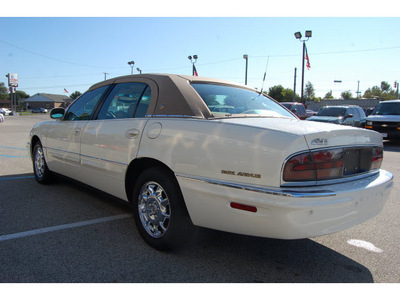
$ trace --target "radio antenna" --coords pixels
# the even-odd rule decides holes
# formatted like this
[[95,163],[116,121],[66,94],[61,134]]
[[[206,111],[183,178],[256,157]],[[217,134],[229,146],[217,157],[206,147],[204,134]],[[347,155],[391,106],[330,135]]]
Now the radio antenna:
[[263,78],[262,86],[261,89],[260,94],[262,94],[263,90],[264,82],[265,84],[266,74],[267,70],[269,61],[269,56],[268,56],[265,70]]

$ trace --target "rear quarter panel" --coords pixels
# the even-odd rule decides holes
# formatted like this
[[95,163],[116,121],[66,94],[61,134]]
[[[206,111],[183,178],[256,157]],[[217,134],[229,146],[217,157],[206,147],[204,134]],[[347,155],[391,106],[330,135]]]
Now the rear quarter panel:
[[166,164],[176,173],[238,183],[243,183],[261,186],[269,186],[278,187],[280,183],[280,175],[283,162],[292,153],[308,149],[305,140],[302,135],[268,129],[237,124],[230,124],[216,121],[185,119],[156,119],[149,122],[143,134],[138,156],[154,158]]

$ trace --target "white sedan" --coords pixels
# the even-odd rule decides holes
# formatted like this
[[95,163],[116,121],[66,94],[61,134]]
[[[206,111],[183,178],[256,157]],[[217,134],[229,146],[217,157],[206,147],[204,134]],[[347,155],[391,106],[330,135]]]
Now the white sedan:
[[138,231],[146,242],[157,249],[170,249],[181,245],[190,237],[195,225],[242,234],[283,239],[297,239],[329,234],[357,225],[371,218],[380,212],[389,196],[393,182],[393,174],[380,169],[383,157],[383,147],[381,135],[373,131],[330,124],[302,121],[274,100],[248,87],[216,79],[163,74],[144,74],[114,78],[94,85],[66,109],[58,108],[51,110],[50,117],[56,120],[39,123],[31,131],[28,145],[32,158],[35,177],[39,183],[50,183],[57,173],[73,178],[131,203]]

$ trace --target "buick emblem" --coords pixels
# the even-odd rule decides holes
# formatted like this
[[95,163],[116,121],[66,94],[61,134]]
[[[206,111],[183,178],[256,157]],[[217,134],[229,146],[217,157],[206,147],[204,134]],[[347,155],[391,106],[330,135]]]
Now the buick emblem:
[[311,145],[318,146],[323,146],[328,145],[328,140],[324,138],[315,138],[317,139],[314,139],[311,141]]

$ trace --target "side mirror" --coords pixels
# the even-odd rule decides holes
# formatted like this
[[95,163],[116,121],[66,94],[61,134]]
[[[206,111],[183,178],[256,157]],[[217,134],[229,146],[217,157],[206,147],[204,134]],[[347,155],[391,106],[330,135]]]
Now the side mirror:
[[59,119],[63,118],[65,113],[65,109],[63,108],[56,108],[52,109],[50,113],[50,117],[53,119]]

